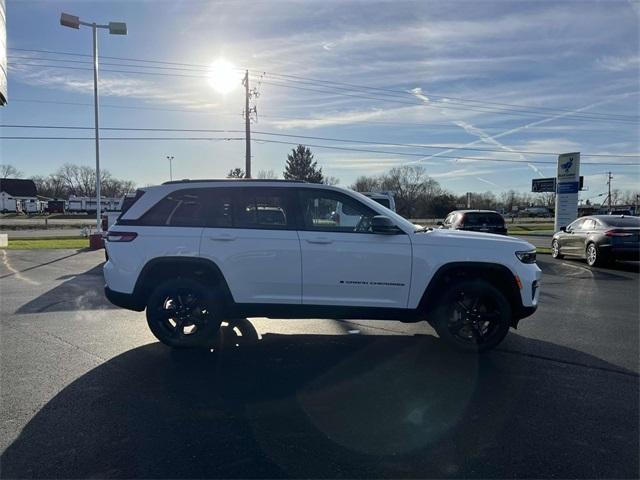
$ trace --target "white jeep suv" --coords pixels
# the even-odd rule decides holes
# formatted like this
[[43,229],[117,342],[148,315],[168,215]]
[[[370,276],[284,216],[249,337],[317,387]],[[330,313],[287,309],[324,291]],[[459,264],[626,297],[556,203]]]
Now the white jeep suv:
[[[150,331],[162,342],[173,347],[211,346],[215,341],[222,320],[242,317],[364,319],[394,319],[406,322],[428,321],[442,338],[460,349],[479,351],[496,346],[519,320],[533,313],[538,305],[540,270],[535,263],[536,255],[532,244],[509,237],[473,232],[420,228],[364,195],[336,187],[292,181],[254,180],[192,180],[171,182],[139,190],[132,204],[109,230],[105,242],[109,260],[104,267],[106,297],[116,305],[136,311],[145,310]],[[342,225],[330,214],[343,207],[359,214],[357,225]]]

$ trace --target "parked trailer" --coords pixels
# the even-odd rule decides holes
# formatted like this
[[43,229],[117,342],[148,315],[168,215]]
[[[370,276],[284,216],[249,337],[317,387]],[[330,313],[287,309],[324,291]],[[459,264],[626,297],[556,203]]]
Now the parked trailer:
[[[97,197],[69,197],[67,211],[71,213],[95,213],[97,209]],[[121,198],[101,197],[101,212],[110,211],[118,211],[120,206]]]
[[3,213],[10,213],[8,212],[14,213],[18,211],[17,200],[5,192],[0,192],[0,212]]
[[41,214],[43,211],[43,202],[37,199],[23,199],[21,202],[22,206],[22,210],[25,214],[30,215]]
[[65,213],[65,203],[67,203],[63,200],[59,200],[55,199],[56,200],[50,200],[47,202],[47,206],[45,211],[50,214],[55,213]]

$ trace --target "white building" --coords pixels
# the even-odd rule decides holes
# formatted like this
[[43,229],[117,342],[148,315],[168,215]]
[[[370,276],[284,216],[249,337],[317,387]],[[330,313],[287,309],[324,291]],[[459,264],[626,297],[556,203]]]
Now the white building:
[[0,181],[0,212],[6,213],[11,212],[23,211],[23,206],[27,206],[28,210],[33,210],[40,202],[37,197],[37,192],[35,184],[32,180],[24,179],[14,179],[2,178]]

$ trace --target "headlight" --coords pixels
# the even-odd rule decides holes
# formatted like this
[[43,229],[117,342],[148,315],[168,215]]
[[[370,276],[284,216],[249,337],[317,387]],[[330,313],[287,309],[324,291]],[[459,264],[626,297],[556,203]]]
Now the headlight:
[[536,261],[536,250],[534,249],[535,250],[523,251],[516,251],[515,254],[522,263],[531,264],[535,263]]

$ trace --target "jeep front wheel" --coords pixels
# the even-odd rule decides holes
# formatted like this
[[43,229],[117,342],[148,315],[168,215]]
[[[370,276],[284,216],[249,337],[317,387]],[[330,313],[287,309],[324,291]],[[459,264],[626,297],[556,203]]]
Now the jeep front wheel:
[[487,282],[476,280],[474,281],[464,281],[454,284],[446,290],[440,298],[438,307],[434,311],[433,324],[439,336],[448,343],[456,348],[466,351],[479,352],[493,348],[501,342],[509,331],[512,314],[510,304],[502,293],[496,288]]
[[211,290],[196,280],[185,278],[179,278],[166,281],[157,286],[150,295],[147,303],[146,316],[149,327],[156,338],[166,345],[176,348],[209,347],[214,346],[220,329],[221,319],[219,314],[220,310],[220,300]]

